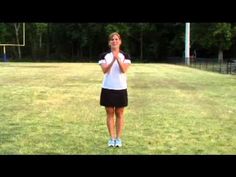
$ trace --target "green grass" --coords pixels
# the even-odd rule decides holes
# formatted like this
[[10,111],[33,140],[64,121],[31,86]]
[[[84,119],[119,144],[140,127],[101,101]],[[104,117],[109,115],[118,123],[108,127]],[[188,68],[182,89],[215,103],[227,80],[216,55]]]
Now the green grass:
[[132,64],[128,72],[129,105],[125,111],[125,125],[123,133],[123,147],[119,149],[115,148],[107,148],[108,133],[106,126],[106,116],[104,108],[99,105],[100,92],[103,75],[99,65],[92,63],[75,64],[61,63],[0,63],[0,154],[236,154],[236,76],[219,74],[176,65],[158,64]]

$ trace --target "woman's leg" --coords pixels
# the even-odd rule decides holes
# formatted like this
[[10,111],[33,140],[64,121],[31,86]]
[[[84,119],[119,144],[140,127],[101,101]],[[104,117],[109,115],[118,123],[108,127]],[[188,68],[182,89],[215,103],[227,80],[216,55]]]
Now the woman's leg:
[[115,108],[116,120],[116,138],[120,138],[121,137],[124,124],[124,107],[120,107],[122,108]]
[[106,108],[107,118],[107,127],[111,138],[114,139],[115,139],[115,122],[114,117],[115,109],[112,107],[106,107],[105,110]]

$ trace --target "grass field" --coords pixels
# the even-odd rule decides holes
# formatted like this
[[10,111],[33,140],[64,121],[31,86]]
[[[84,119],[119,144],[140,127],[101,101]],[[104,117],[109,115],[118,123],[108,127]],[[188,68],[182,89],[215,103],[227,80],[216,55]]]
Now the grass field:
[[95,63],[22,63],[0,63],[0,154],[236,154],[236,76],[213,73],[176,65],[158,64],[133,64],[128,72],[129,105],[126,109],[125,116],[125,125],[123,133],[123,148],[107,148],[108,135],[104,108],[99,105],[100,92],[103,75],[99,66]]

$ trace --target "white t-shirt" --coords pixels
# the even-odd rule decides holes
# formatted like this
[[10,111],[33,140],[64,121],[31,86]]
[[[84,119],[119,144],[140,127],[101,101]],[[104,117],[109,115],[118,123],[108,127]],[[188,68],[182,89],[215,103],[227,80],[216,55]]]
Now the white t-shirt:
[[[105,73],[104,76],[103,81],[102,88],[116,90],[120,90],[127,89],[127,78],[125,73],[122,73],[119,67],[119,65],[117,61],[115,61],[110,69],[110,72]],[[100,55],[99,63],[100,65],[106,63],[106,64],[110,64],[111,63],[113,59],[113,55],[111,51],[107,52],[106,52]],[[120,52],[118,55],[122,63],[123,62],[129,64],[131,64],[130,56],[122,51],[120,51]]]

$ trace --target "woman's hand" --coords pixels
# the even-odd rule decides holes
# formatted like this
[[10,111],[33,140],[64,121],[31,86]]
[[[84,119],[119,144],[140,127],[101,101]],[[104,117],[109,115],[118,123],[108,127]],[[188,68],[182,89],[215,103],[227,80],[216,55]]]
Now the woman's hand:
[[114,60],[118,60],[119,59],[119,55],[118,57],[119,52],[113,52],[113,54]]

